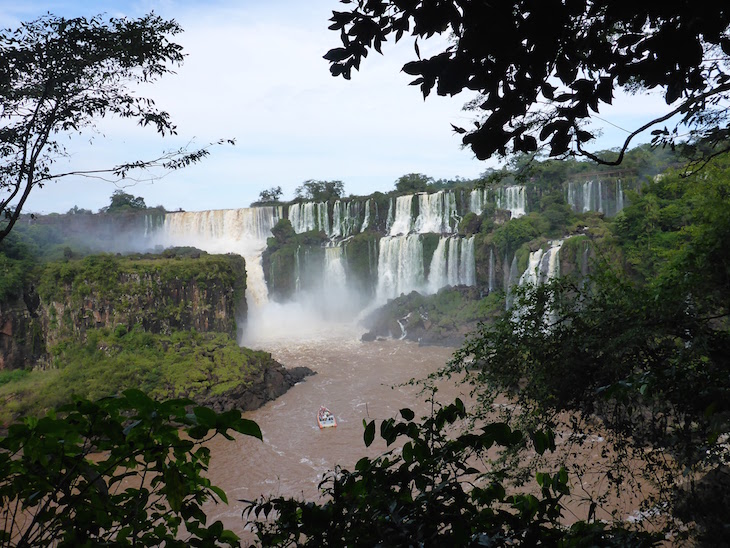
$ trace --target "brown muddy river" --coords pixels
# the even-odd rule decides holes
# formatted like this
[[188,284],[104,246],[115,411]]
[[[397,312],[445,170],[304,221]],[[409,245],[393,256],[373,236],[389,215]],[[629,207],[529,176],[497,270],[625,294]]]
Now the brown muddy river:
[[[376,442],[368,449],[363,444],[363,419],[384,419],[396,416],[400,408],[409,407],[417,411],[417,416],[425,415],[430,407],[416,385],[400,386],[411,379],[424,377],[446,363],[453,352],[451,348],[421,347],[412,342],[392,340],[364,343],[359,340],[363,330],[344,326],[311,325],[306,329],[290,330],[287,320],[279,318],[277,326],[263,326],[258,333],[249,333],[244,345],[269,351],[276,359],[287,367],[304,366],[316,371],[281,397],[246,415],[260,425],[265,441],[243,436],[231,442],[221,438],[211,441],[212,456],[209,476],[212,482],[226,490],[230,505],[208,505],[206,511],[212,521],[219,519],[246,541],[254,540],[245,530],[242,512],[246,504],[238,500],[249,500],[268,495],[282,495],[314,499],[319,496],[318,485],[325,473],[338,465],[351,469],[362,456],[376,456],[386,449],[384,442]],[[338,424],[336,428],[320,430],[315,420],[319,405],[325,405],[335,414]],[[443,381],[439,385],[438,400],[447,403],[466,392],[467,388]],[[289,333],[283,337],[276,333]]]

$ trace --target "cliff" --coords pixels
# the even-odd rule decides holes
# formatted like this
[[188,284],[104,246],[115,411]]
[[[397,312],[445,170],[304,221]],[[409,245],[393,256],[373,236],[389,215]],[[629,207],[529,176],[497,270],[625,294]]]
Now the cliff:
[[184,256],[169,252],[165,255],[133,255],[127,256],[95,255],[79,260],[54,261],[42,265],[26,285],[21,298],[0,304],[0,369],[26,368],[46,364],[49,358],[48,349],[64,339],[84,340],[88,329],[123,327],[130,330],[138,324],[145,332],[167,334],[175,330],[194,329],[200,332],[221,332],[236,337],[236,317],[245,317],[246,309],[244,294],[246,281],[244,259],[236,255],[217,256],[198,253]]
[[238,347],[236,319],[244,316],[246,305],[244,294],[246,282],[244,259],[238,255],[208,255],[195,250],[169,250],[161,255],[96,255],[77,260],[54,261],[39,266],[28,276],[22,296],[0,303],[0,413],[0,422],[8,422],[22,415],[38,413],[68,401],[74,394],[92,398],[103,397],[133,386],[159,398],[187,397],[220,410],[234,408],[250,410],[282,394],[312,371],[301,367],[289,372],[268,354]]

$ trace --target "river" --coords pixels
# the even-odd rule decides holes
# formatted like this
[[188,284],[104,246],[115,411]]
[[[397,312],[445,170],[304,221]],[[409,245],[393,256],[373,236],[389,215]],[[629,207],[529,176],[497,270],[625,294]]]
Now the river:
[[[260,425],[264,441],[240,435],[232,442],[220,437],[209,443],[212,454],[209,473],[210,481],[226,490],[230,504],[207,505],[206,511],[212,521],[219,519],[246,541],[252,541],[251,533],[244,531],[242,512],[246,505],[242,500],[252,500],[264,495],[282,495],[315,499],[318,495],[318,484],[326,473],[337,465],[350,469],[363,456],[375,456],[386,450],[384,442],[377,442],[367,449],[363,442],[363,419],[384,419],[397,416],[399,408],[409,407],[417,411],[417,416],[426,414],[430,406],[417,385],[405,384],[411,379],[424,377],[446,363],[455,349],[439,347],[421,347],[409,341],[385,340],[364,343],[359,340],[364,330],[351,325],[319,323],[311,319],[301,323],[294,308],[283,308],[254,323],[242,342],[246,346],[271,352],[274,358],[287,367],[305,366],[317,372],[279,398],[245,415]],[[446,404],[469,389],[444,380],[439,383],[438,400]],[[335,414],[338,424],[336,428],[320,430],[315,422],[319,405],[326,405]]]

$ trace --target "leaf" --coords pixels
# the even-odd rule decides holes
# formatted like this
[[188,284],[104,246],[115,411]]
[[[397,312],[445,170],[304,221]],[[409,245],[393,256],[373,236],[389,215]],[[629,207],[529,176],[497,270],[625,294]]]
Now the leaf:
[[415,416],[415,414],[411,409],[407,408],[400,409],[400,413],[404,420],[409,421],[413,420]]
[[369,447],[373,443],[375,435],[375,421],[370,421],[368,424],[363,418],[363,424],[365,428],[363,439],[366,446]]
[[194,408],[193,412],[197,421],[200,425],[205,427],[212,428],[216,427],[217,419],[217,414],[211,409],[203,406],[199,406]]
[[259,426],[255,421],[249,419],[245,419],[241,418],[239,425],[234,429],[238,432],[245,435],[257,438],[260,440],[263,440],[263,436],[261,430]]

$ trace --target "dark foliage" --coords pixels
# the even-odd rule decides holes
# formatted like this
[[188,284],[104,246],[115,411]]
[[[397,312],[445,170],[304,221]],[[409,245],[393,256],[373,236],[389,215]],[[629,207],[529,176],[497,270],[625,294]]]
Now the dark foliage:
[[[655,142],[675,145],[681,125],[689,129],[691,141],[709,143],[709,148],[693,150],[705,158],[728,150],[728,109],[725,103],[730,94],[729,43],[730,9],[720,3],[674,2],[612,2],[520,0],[509,2],[485,2],[468,0],[358,1],[343,0],[347,11],[333,11],[331,30],[339,31],[343,47],[334,48],[325,55],[333,75],[349,78],[372,49],[379,52],[387,39],[398,41],[409,34],[414,38],[415,60],[404,64],[403,71],[415,77],[411,84],[419,86],[425,98],[433,91],[440,95],[454,95],[466,90],[481,94],[470,106],[483,115],[470,129],[453,126],[455,131],[464,135],[463,141],[480,159],[517,152],[533,152],[545,144],[552,156],[580,153],[603,163],[618,165],[633,138],[643,130],[654,127]],[[598,156],[583,148],[596,136],[583,127],[603,106],[611,104],[618,89],[631,91],[660,90],[669,112],[632,131],[617,154]],[[419,42],[435,35],[449,36],[449,44],[440,52],[428,58],[420,57]],[[673,130],[663,124],[677,124]]]

